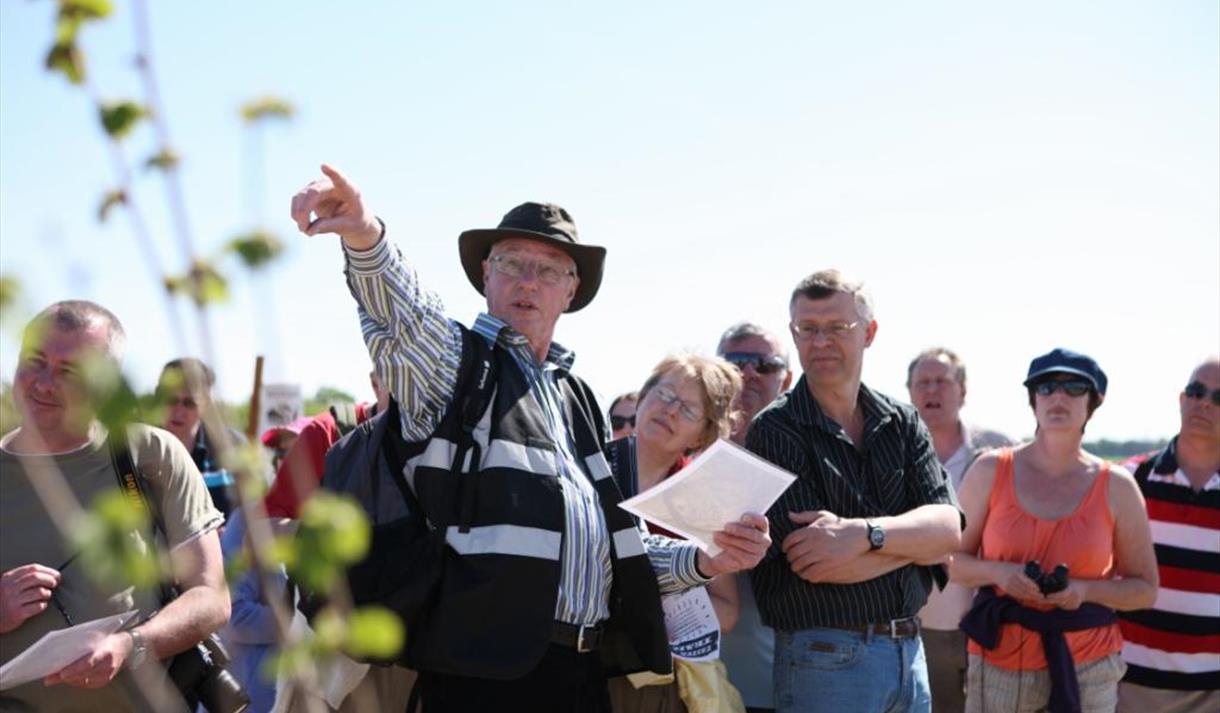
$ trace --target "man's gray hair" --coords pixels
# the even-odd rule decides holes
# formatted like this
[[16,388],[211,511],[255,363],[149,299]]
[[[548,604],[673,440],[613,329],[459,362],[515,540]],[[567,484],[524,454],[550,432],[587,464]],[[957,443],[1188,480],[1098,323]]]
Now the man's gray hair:
[[107,356],[117,363],[121,361],[126,343],[126,334],[121,322],[112,312],[98,304],[87,300],[65,300],[51,304],[36,315],[24,328],[22,342],[23,348],[27,348],[32,340],[43,336],[35,332],[40,328],[52,327],[67,332],[74,332],[89,328],[100,322],[107,327],[106,352]]
[[790,309],[798,297],[804,297],[811,300],[818,300],[830,297],[837,293],[851,294],[855,302],[857,315],[864,322],[871,322],[874,317],[874,306],[872,297],[862,281],[850,278],[836,269],[828,269],[813,273],[800,281],[792,293],[790,300]]
[[719,356],[725,354],[727,345],[750,337],[759,337],[773,341],[779,349],[779,354],[787,363],[788,359],[787,352],[778,336],[760,325],[747,321],[742,321],[731,326],[722,334],[719,340],[716,351]]
[[918,364],[924,360],[944,358],[953,367],[956,380],[959,384],[966,385],[966,367],[963,361],[957,353],[945,347],[933,347],[924,350],[913,358],[908,367],[907,387],[910,387],[912,383],[913,373]]

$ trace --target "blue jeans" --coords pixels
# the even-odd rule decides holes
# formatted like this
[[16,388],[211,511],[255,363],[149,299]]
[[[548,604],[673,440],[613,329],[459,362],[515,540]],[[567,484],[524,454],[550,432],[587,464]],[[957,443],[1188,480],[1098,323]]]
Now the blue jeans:
[[887,713],[896,712],[931,713],[931,699],[924,651],[920,637],[894,639],[887,636],[828,628],[815,628],[797,631],[776,631],[774,679],[776,713],[807,713],[834,712]]

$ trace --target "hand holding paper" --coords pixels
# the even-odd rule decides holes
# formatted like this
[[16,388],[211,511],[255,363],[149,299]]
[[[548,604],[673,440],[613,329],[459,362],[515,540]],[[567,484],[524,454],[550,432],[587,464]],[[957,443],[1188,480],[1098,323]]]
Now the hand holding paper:
[[722,439],[709,447],[680,472],[647,491],[625,501],[620,505],[629,512],[687,538],[701,548],[699,565],[704,574],[711,576],[751,568],[759,562],[771,543],[768,522],[763,515],[796,478],[791,474]]

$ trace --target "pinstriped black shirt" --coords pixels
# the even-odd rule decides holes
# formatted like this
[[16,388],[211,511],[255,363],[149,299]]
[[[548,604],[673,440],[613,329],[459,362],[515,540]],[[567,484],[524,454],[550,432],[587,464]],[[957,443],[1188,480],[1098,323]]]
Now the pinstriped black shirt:
[[957,504],[947,474],[937,459],[929,433],[914,408],[860,385],[859,401],[865,420],[860,449],[849,440],[841,426],[825,414],[810,393],[804,376],[794,387],[757,416],[749,429],[746,446],[755,453],[798,477],[768,513],[774,545],[751,575],[761,617],[767,625],[783,630],[876,623],[915,615],[926,601],[933,579],[932,568],[910,565],[865,582],[847,585],[810,583],[795,576],[780,548],[784,538],[798,527],[788,519],[788,512],[827,510],[846,518],[898,515],[925,504]]

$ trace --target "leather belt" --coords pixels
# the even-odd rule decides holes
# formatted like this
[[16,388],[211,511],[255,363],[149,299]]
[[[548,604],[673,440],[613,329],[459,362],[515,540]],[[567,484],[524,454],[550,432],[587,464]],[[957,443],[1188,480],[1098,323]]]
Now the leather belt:
[[585,653],[596,651],[600,646],[604,629],[600,624],[579,626],[558,621],[554,623],[550,642],[574,649],[578,652]]
[[835,626],[829,627],[838,629],[884,636],[895,639],[910,638],[919,636],[921,628],[921,622],[917,615],[905,618],[893,620],[886,622],[852,625]]

